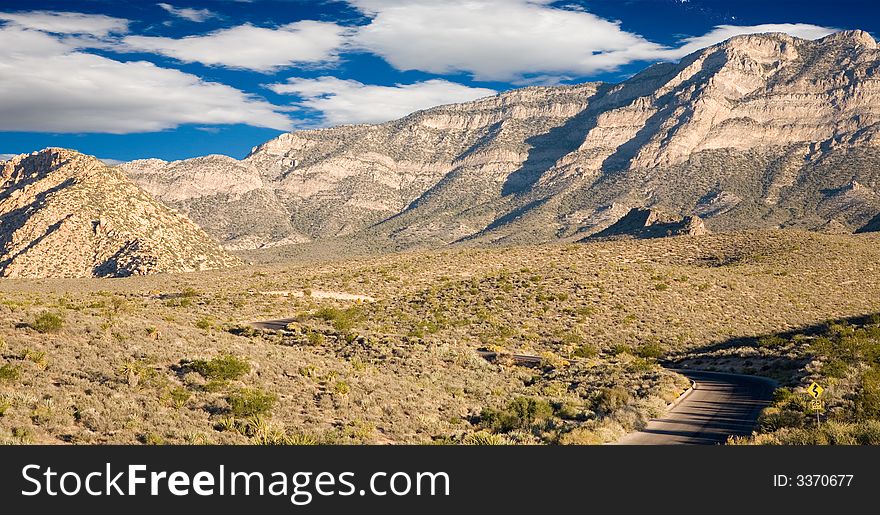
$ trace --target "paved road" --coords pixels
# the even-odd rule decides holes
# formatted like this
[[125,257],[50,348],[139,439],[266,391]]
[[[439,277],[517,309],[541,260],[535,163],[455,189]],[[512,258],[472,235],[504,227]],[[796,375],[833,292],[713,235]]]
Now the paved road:
[[294,318],[285,319],[271,320],[251,322],[248,324],[258,329],[264,329],[268,330],[279,331],[285,329],[290,322],[295,322]]
[[678,370],[697,384],[696,388],[676,406],[659,418],[651,420],[645,429],[625,436],[616,444],[635,445],[706,444],[724,443],[729,435],[750,435],[760,411],[770,402],[775,385],[772,380],[750,376]]

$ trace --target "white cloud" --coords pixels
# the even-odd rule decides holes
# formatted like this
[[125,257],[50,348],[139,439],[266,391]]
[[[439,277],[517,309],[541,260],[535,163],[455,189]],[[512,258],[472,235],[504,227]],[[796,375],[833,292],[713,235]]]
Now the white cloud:
[[371,19],[370,23],[358,29],[351,42],[353,47],[377,54],[399,70],[418,70],[440,74],[465,72],[480,80],[531,82],[537,75],[543,82],[557,76],[585,76],[604,71],[611,71],[634,61],[674,60],[702,47],[739,34],[772,31],[780,31],[803,37],[818,37],[834,30],[803,24],[762,25],[746,27],[720,26],[705,35],[686,39],[677,47],[668,47],[649,41],[640,35],[623,30],[619,23],[601,18],[584,10],[551,6],[552,0],[453,0],[438,2],[431,0],[347,0]]
[[668,59],[677,59],[703,48],[719,43],[738,35],[768,33],[774,32],[785,33],[800,38],[814,40],[828,35],[836,31],[836,29],[807,24],[763,24],[750,26],[720,25],[704,35],[684,39],[679,47],[660,54],[658,57],[664,57]]
[[464,102],[496,94],[494,90],[483,88],[473,88],[443,80],[431,80],[409,84],[400,84],[393,86],[368,85],[354,80],[343,80],[333,77],[321,77],[316,79],[290,78],[286,83],[269,85],[270,89],[279,94],[290,94],[298,96],[302,99],[297,105],[323,113],[323,124],[332,126],[341,124],[378,123],[399,118],[415,111],[444,104]]
[[1,162],[9,160],[19,154],[0,154],[0,162]]
[[584,11],[549,7],[549,0],[489,0],[478,2],[463,0],[440,2],[425,0],[348,0],[357,8],[372,18],[371,22],[359,30],[353,41],[355,46],[380,55],[396,68],[402,70],[419,70],[442,74],[466,71],[479,80],[514,80],[530,74],[571,74],[586,75],[603,70],[608,70],[642,56],[662,50],[662,46],[621,29],[618,23],[606,20]]
[[14,25],[0,26],[0,131],[131,133],[157,131],[176,127],[182,124],[243,124],[285,130],[290,128],[290,120],[273,105],[226,85],[204,81],[196,76],[176,70],[162,68],[147,62],[121,62],[75,49],[77,41],[58,37]]
[[208,9],[177,8],[170,4],[166,3],[159,3],[158,6],[173,16],[194,22],[199,23],[203,22],[209,19],[218,17],[218,14]]
[[348,29],[332,23],[313,21],[301,21],[275,28],[263,28],[247,24],[217,31],[208,34],[177,39],[165,37],[129,36],[123,39],[122,50],[130,50],[157,53],[185,62],[190,62],[267,72],[294,65],[325,63],[336,59],[338,50],[343,45]]
[[86,34],[94,36],[105,37],[112,33],[120,34],[127,32],[129,22],[126,20],[107,16],[65,12],[32,11],[16,13],[6,13],[0,12],[0,21],[4,21],[22,28],[31,29],[60,34]]

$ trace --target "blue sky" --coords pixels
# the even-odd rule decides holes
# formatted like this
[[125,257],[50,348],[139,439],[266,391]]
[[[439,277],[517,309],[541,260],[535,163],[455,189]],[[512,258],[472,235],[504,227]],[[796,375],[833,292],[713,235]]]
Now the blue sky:
[[835,30],[858,28],[880,34],[880,10],[869,1],[569,0],[555,3],[550,0],[358,0],[334,1],[276,0],[169,0],[165,2],[138,2],[122,0],[0,1],[0,154],[22,153],[57,145],[116,160],[155,157],[171,160],[213,153],[242,157],[253,147],[285,131],[352,123],[382,122],[431,105],[464,101],[526,85],[622,80],[653,62],[677,60],[694,50],[737,34],[775,30],[815,39]]

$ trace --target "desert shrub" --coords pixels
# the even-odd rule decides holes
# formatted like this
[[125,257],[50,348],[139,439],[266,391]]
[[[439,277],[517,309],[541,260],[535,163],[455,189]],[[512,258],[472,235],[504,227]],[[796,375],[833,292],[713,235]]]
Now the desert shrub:
[[497,433],[505,433],[519,429],[527,429],[539,422],[550,418],[553,414],[553,410],[550,404],[545,400],[522,397],[517,397],[510,402],[505,409],[485,408],[480,413],[480,425]]
[[594,410],[605,414],[609,414],[614,412],[631,402],[631,394],[624,388],[620,386],[614,387],[601,389],[597,394],[594,403]]
[[237,324],[227,328],[228,332],[234,335],[246,337],[253,337],[259,334],[259,330],[251,326],[244,324]]
[[335,330],[342,333],[346,333],[350,331],[355,327],[360,315],[360,310],[354,307],[342,310],[334,307],[326,307],[317,311],[313,316],[319,318],[331,323]]
[[856,415],[860,420],[880,418],[880,369],[874,368],[865,373],[862,377],[861,385],[856,396]]
[[834,378],[842,378],[846,376],[848,368],[845,362],[837,358],[833,358],[823,364],[821,371],[824,376]]
[[176,407],[183,407],[192,395],[186,388],[178,386],[170,390],[168,394],[168,397],[172,405]]
[[486,446],[487,445],[507,445],[511,443],[508,439],[501,435],[491,433],[484,431],[480,431],[469,435],[464,439],[463,444],[468,445]]
[[300,432],[287,435],[285,445],[302,446],[310,446],[319,445],[322,443],[321,438],[313,434]]
[[208,380],[218,380],[222,381],[239,379],[250,371],[251,367],[247,361],[230,354],[224,354],[208,360],[197,360],[193,361],[188,365],[191,370],[198,373]]
[[12,383],[18,380],[20,376],[20,368],[10,363],[0,366],[0,384],[7,383]]
[[198,329],[205,330],[211,330],[214,326],[214,322],[212,318],[208,317],[204,317],[197,321],[195,325]]
[[659,343],[655,342],[651,342],[643,344],[636,349],[636,355],[643,358],[650,359],[657,359],[662,358],[665,353],[664,349]]
[[582,417],[582,411],[580,407],[575,404],[568,402],[563,402],[558,404],[555,408],[554,413],[558,418],[567,419],[576,419]]
[[333,389],[335,393],[343,396],[349,394],[351,389],[347,382],[343,381],[337,381],[334,386]]
[[627,372],[634,373],[642,373],[647,372],[653,369],[655,365],[651,360],[645,358],[639,357],[635,357],[627,362],[625,368]]
[[144,434],[140,437],[141,442],[146,445],[163,445],[165,442],[161,435],[153,432],[149,432]]
[[226,399],[230,407],[230,413],[236,417],[251,417],[265,414],[271,411],[277,401],[277,396],[271,393],[255,388],[246,388],[227,395]]
[[591,358],[596,357],[599,353],[598,349],[594,345],[590,344],[581,344],[575,348],[572,354],[574,357],[581,358]]
[[118,372],[120,379],[127,383],[129,386],[136,387],[140,384],[155,380],[158,376],[158,372],[148,363],[142,360],[132,360],[125,363],[119,368]]
[[602,438],[593,430],[586,428],[576,428],[559,436],[559,444],[564,445],[595,445],[602,444],[603,442]]
[[48,312],[44,312],[38,316],[30,326],[33,329],[42,334],[59,332],[63,326],[64,321],[62,316],[56,313]]
[[779,336],[775,335],[768,336],[764,336],[757,341],[759,347],[768,348],[775,348],[783,346],[787,343],[787,340]]
[[307,336],[307,340],[309,345],[314,346],[320,346],[324,344],[326,339],[323,334],[315,331],[310,331]]
[[758,419],[758,426],[762,432],[772,432],[784,428],[797,428],[803,425],[805,418],[805,414],[799,411],[785,410],[773,407],[769,407],[764,409]]
[[36,351],[28,348],[28,349],[23,350],[20,356],[22,360],[27,360],[32,362],[37,365],[37,367],[41,369],[45,369],[48,365],[48,359],[47,355],[45,351]]
[[858,425],[855,431],[855,439],[859,445],[880,445],[880,421],[876,420],[871,420],[858,424]]

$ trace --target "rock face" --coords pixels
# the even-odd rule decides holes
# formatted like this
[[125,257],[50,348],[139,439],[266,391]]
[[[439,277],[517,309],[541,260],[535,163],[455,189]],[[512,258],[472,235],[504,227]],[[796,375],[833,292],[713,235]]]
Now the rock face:
[[233,266],[239,263],[192,222],[149,196],[120,171],[109,168],[95,158],[72,151],[52,148],[32,154],[17,156],[2,164],[0,175],[0,275],[7,277],[111,277],[166,272],[191,271]]
[[700,217],[694,216],[676,217],[658,210],[634,208],[616,222],[607,228],[589,237],[585,239],[613,238],[628,238],[644,239],[684,235],[697,236],[709,233]]
[[345,236],[382,249],[441,245],[463,241],[483,243],[524,243],[576,238],[601,231],[635,207],[665,206],[676,212],[700,216],[711,230],[788,227],[813,229],[832,219],[859,228],[880,211],[880,60],[880,49],[868,33],[850,30],[812,42],[781,34],[740,36],[696,52],[677,63],[655,64],[623,83],[527,88],[468,103],[432,108],[385,124],[346,126],[285,134],[258,147],[243,161],[214,156],[173,163],[141,160],[121,167],[148,191],[185,212],[210,233],[231,247],[248,248]]

